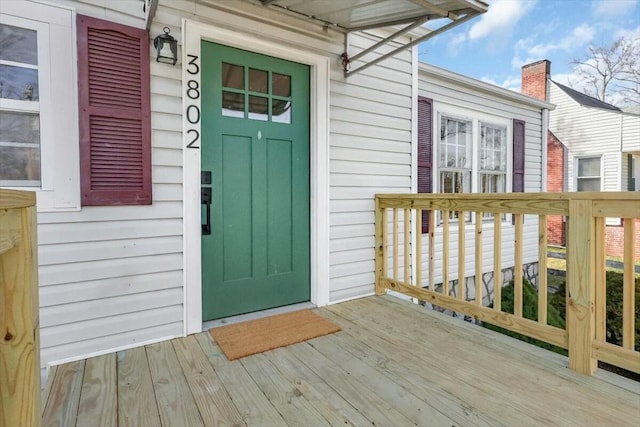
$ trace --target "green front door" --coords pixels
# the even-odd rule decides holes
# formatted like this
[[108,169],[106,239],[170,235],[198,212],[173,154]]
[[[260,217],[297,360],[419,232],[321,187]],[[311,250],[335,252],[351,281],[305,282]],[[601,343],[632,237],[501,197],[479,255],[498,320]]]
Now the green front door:
[[[205,192],[210,192],[210,235],[203,226],[202,255],[203,321],[310,300],[309,140],[309,67],[304,65],[202,41],[202,186]],[[203,225],[207,222],[207,205],[202,204]]]

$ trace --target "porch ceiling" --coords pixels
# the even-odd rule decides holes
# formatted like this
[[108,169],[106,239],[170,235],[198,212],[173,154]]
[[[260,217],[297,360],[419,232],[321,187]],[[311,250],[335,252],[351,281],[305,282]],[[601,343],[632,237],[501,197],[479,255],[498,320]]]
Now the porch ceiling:
[[320,21],[337,29],[347,32],[414,22],[419,19],[431,20],[445,18],[454,20],[466,15],[484,13],[488,7],[484,2],[475,0],[261,0],[262,4],[277,7]]
[[[265,6],[275,8],[321,23],[326,26],[345,33],[345,51],[342,56],[345,77],[354,74],[417,44],[427,40],[488,10],[488,5],[481,0],[258,0]],[[348,33],[384,27],[399,27],[403,27],[383,40],[352,56],[349,51],[348,40]],[[422,34],[408,43],[404,43],[390,52],[369,61],[363,61],[363,57],[419,28]],[[423,27],[428,22],[441,19],[446,21],[433,30]],[[358,68],[354,68],[353,64],[359,60]]]

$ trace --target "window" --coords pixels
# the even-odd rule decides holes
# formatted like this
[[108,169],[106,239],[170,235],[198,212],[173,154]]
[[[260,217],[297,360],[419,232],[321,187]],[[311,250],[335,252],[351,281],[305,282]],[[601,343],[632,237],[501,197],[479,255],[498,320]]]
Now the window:
[[585,157],[585,158],[576,158],[576,191],[601,191],[601,157]]
[[21,187],[41,187],[40,87],[39,66],[46,58],[42,58],[43,45],[46,40],[45,27],[33,25],[28,21],[4,16],[0,25],[0,180],[0,186]]
[[439,155],[440,193],[460,193],[471,192],[472,157],[473,141],[472,122],[443,116],[442,115],[440,127]]
[[[431,99],[419,96],[418,103],[418,192],[429,193],[433,190],[442,193],[473,193],[520,192],[524,191],[524,178],[525,122],[517,119],[511,120],[471,110],[462,109],[451,106],[438,106]],[[423,232],[428,230],[427,216],[423,215]],[[457,218],[457,212],[450,212],[451,219]],[[492,214],[485,214],[486,219],[492,218]],[[466,220],[471,221],[471,215],[468,214]],[[437,128],[433,129],[432,123],[436,124]],[[435,136],[434,144],[430,143]]]
[[77,79],[75,72],[76,57],[73,42],[73,11],[69,8],[34,2],[7,2],[0,0],[0,107],[0,186],[37,191],[37,208],[39,212],[73,210],[80,209],[78,140]]
[[507,131],[506,127],[492,125],[481,123],[479,170],[479,192],[484,193],[491,193],[506,192],[507,159]]

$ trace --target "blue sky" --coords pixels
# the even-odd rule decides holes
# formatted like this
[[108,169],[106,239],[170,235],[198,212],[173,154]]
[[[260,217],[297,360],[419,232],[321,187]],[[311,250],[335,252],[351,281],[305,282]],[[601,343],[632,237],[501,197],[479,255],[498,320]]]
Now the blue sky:
[[552,79],[581,89],[572,74],[570,59],[584,57],[590,44],[600,45],[609,44],[621,35],[640,37],[640,0],[484,0],[490,4],[488,12],[438,36],[420,45],[419,60],[481,80],[520,92],[520,70],[522,65],[544,59],[550,59]]

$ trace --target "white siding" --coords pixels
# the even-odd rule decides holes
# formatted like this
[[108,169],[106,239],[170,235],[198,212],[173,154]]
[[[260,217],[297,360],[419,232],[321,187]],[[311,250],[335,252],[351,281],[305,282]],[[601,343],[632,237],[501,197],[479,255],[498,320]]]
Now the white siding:
[[621,160],[621,122],[622,114],[619,112],[581,106],[556,85],[551,82],[550,87],[550,101],[557,106],[550,116],[549,128],[568,149],[567,174],[568,191],[576,191],[574,170],[576,158],[601,155],[603,164],[602,191],[622,191]]
[[[42,366],[63,360],[135,345],[148,341],[183,335],[182,240],[181,93],[179,69],[158,65],[151,61],[152,158],[153,206],[86,207],[77,212],[40,213],[38,219]],[[75,8],[77,13],[144,28],[143,2],[116,0],[109,1],[99,0],[67,1],[58,0],[57,4]]]
[[[542,109],[518,101],[516,97],[501,96],[498,89],[493,93],[478,89],[472,85],[455,83],[446,78],[447,72],[426,72],[422,69],[419,75],[419,95],[433,99],[434,106],[441,105],[453,106],[468,112],[467,116],[471,118],[478,115],[490,115],[510,120],[517,119],[525,121],[525,192],[540,192],[542,188],[542,178],[543,134],[547,133],[542,128]],[[536,216],[525,216],[524,227],[524,263],[538,262],[538,222]],[[514,267],[514,226],[509,222],[503,222],[502,229],[503,240],[501,261],[503,268]],[[475,225],[467,224],[465,231],[465,277],[475,275]],[[483,272],[493,271],[493,222],[483,223]],[[450,229],[449,260],[450,280],[458,278],[458,247],[457,226],[452,224]],[[443,252],[441,227],[436,227],[435,242],[435,283],[442,283]],[[423,255],[422,259],[423,279],[423,286],[428,283],[428,252],[429,242],[425,235],[423,239]],[[437,112],[434,108],[434,126],[438,127]],[[434,158],[434,168],[437,168],[437,162]]]
[[622,119],[622,140],[623,138],[622,149],[623,152],[633,152],[637,153],[640,152],[640,114],[636,114],[624,113]]
[[[42,365],[183,334],[183,209],[182,97],[181,65],[158,64],[151,60],[152,157],[153,206],[86,207],[77,212],[43,214],[39,217],[40,255]],[[374,228],[373,195],[377,192],[408,192],[411,188],[411,53],[407,51],[346,80],[343,75],[339,57],[345,47],[342,35],[246,1],[229,1],[204,4],[193,1],[162,0],[151,26],[150,39],[167,25],[180,42],[182,17],[256,35],[284,44],[311,50],[332,59],[330,93],[330,195],[330,294],[331,301],[363,295],[373,291]],[[144,28],[142,2],[123,0],[60,0],[61,4],[76,8],[78,13]],[[375,41],[372,35],[350,36],[351,54]]]

